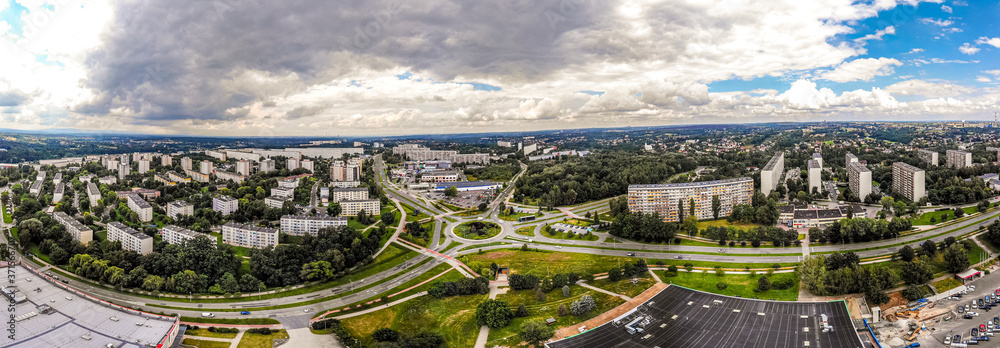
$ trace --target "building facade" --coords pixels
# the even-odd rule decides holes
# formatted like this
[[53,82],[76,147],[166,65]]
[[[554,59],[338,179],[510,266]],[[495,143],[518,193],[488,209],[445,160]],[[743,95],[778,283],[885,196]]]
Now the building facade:
[[820,168],[824,167],[823,166],[823,162],[822,155],[819,153],[814,153],[812,159],[817,161],[819,165]]
[[153,215],[152,206],[138,194],[132,193],[127,195],[127,206],[138,215],[140,221],[145,222],[152,221]]
[[238,210],[239,204],[238,200],[229,196],[221,195],[213,197],[213,210],[219,212],[223,215],[226,216]]
[[163,241],[169,244],[179,244],[186,240],[191,240],[203,234],[188,229],[173,225],[167,225],[162,228],[160,233]]
[[946,166],[957,169],[972,166],[972,155],[970,152],[959,150],[946,150]]
[[695,205],[695,216],[701,220],[713,219],[712,202],[714,196],[718,196],[721,202],[720,216],[729,216],[732,212],[733,206],[741,204],[750,204],[754,192],[753,179],[748,177],[701,182],[670,184],[638,185],[630,185],[628,189],[628,199],[629,209],[634,212],[657,213],[666,221],[678,221],[678,201],[682,202],[685,216],[689,215],[689,203],[693,198]]
[[781,182],[784,172],[784,155],[782,151],[773,156],[761,171],[761,192],[766,195],[773,191]]
[[181,165],[182,169],[186,171],[193,170],[193,160],[189,157],[182,157],[181,160]]
[[333,202],[338,202],[348,200],[348,201],[365,200],[369,200],[369,193],[368,188],[358,187],[360,188],[334,188],[332,191],[331,198]]
[[93,231],[88,227],[65,213],[60,211],[60,212],[53,212],[53,218],[58,222],[65,227],[66,231],[72,236],[73,240],[77,241],[87,246],[93,239]]
[[200,173],[208,175],[213,173],[214,171],[214,166],[213,162],[205,160],[200,162],[200,166],[199,171]]
[[895,162],[893,165],[893,191],[907,198],[912,202],[916,202],[926,196],[925,187],[925,171],[919,168],[903,162]]
[[347,182],[360,181],[361,173],[361,166],[346,162],[340,161],[334,161],[331,165],[330,171],[331,173],[331,180],[337,182]]
[[236,163],[236,171],[237,173],[245,176],[250,176],[251,172],[252,163],[246,160],[241,160]]
[[279,234],[278,230],[264,227],[258,227],[230,222],[222,225],[223,242],[231,245],[250,248],[264,248],[268,246],[277,246],[279,241]]
[[186,215],[194,215],[194,206],[187,202],[178,200],[170,203],[167,207],[167,215],[175,220],[179,218],[179,216]]
[[286,215],[281,217],[280,230],[284,233],[291,235],[302,236],[306,234],[317,235],[319,229],[323,228],[341,226],[347,226],[348,222],[348,217],[320,217],[297,215]]
[[107,240],[112,242],[117,241],[121,242],[122,250],[130,250],[143,255],[150,254],[153,250],[153,238],[145,234],[116,221],[107,224]]
[[98,204],[98,200],[102,199],[101,193],[96,184],[92,182],[87,182],[87,186],[86,191],[91,208],[92,207],[96,207]]
[[379,215],[381,209],[379,200],[345,200],[338,202],[342,209],[341,215],[346,216],[353,216],[358,214],[362,210],[369,214]]
[[822,181],[821,174],[822,170],[820,162],[814,160],[810,160],[807,164],[808,179],[809,185],[809,194],[812,193],[814,188],[819,192],[823,192],[822,185]]
[[268,173],[276,170],[276,165],[274,160],[272,159],[268,159],[260,161],[259,166],[259,171],[264,173]]
[[858,162],[854,162],[847,166],[847,171],[849,182],[849,186],[852,192],[862,201],[872,192],[872,173],[866,166]]

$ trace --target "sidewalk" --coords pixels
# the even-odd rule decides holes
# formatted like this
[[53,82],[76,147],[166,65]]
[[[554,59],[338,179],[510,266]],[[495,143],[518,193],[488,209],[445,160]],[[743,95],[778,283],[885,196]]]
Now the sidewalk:
[[621,298],[626,301],[629,301],[633,298],[620,294],[619,294],[602,289],[595,287],[585,283],[584,281],[578,281],[576,284],[586,288],[600,292],[609,295]]

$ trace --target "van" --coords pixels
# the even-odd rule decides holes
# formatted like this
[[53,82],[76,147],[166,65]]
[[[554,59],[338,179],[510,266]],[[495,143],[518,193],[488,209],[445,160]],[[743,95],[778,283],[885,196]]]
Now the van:
[[209,318],[214,317],[214,314],[209,312],[204,312],[200,315],[203,317]]

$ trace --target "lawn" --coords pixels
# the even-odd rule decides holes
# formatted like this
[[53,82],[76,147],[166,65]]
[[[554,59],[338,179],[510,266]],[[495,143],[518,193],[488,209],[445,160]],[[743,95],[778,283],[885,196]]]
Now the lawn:
[[[728,227],[730,226],[742,229],[748,229],[754,227],[759,227],[759,224],[751,223],[736,222],[730,223],[724,217],[719,219],[713,220],[699,221],[697,226],[700,231],[710,226],[724,227]],[[604,221],[610,221],[609,219]]]
[[535,236],[534,231],[535,227],[533,226],[530,226],[526,227],[522,227],[517,229],[516,232],[518,234],[533,237]]
[[218,338],[231,339],[236,337],[238,333],[225,333],[211,332],[206,328],[200,328],[196,330],[186,330],[184,335],[200,336],[205,337]]
[[[692,289],[723,295],[750,298],[773,299],[785,301],[795,301],[798,297],[799,278],[793,273],[776,273],[769,279],[773,282],[784,279],[790,279],[794,281],[794,285],[790,288],[785,290],[778,290],[774,289],[760,293],[753,291],[757,286],[759,277],[764,276],[763,271],[755,276],[744,274],[730,274],[718,277],[712,270],[705,273],[698,271],[688,273],[682,270],[674,277],[667,277],[667,271],[656,271],[663,281]],[[721,282],[727,283],[727,288],[720,290],[716,285]]]
[[265,335],[253,333],[244,333],[244,335],[239,343],[238,348],[259,348],[272,347],[274,339],[288,339],[289,337],[288,333],[283,330],[272,330],[269,335]]
[[566,224],[584,227],[588,227],[593,224],[591,222],[573,218],[574,219],[566,219],[561,221],[562,223],[566,223]]
[[544,251],[508,249],[465,255],[458,258],[474,270],[489,266],[493,261],[503,267],[510,267],[511,271],[515,273],[540,275],[575,272],[580,275],[593,274],[606,272],[612,268],[618,266],[620,262],[634,262],[634,258],[602,256],[590,254]]
[[600,238],[592,233],[586,234],[580,234],[564,232],[556,231],[549,226],[544,226],[541,233],[544,236],[555,239],[576,240],[595,241]]
[[202,348],[229,348],[231,343],[227,342],[210,341],[191,339],[183,339],[182,344],[188,346]]
[[941,293],[946,291],[957,287],[963,285],[959,281],[953,278],[949,277],[940,281],[934,282],[933,285],[937,293]]
[[1000,252],[1000,246],[995,245],[994,243],[987,238],[985,234],[977,237],[978,240],[989,249],[993,253],[995,253]]
[[218,324],[241,325],[273,325],[280,324],[280,322],[274,319],[268,318],[259,318],[237,319],[201,318],[203,317],[186,317],[182,316],[179,320],[186,322],[204,324]]
[[[560,289],[556,289],[546,295],[546,301],[538,302],[535,294],[529,290],[510,291],[506,294],[497,295],[497,299],[507,301],[513,310],[522,304],[529,310],[529,317],[514,318],[509,325],[503,328],[490,330],[487,346],[513,346],[520,342],[519,334],[524,323],[532,321],[543,321],[548,318],[556,318],[557,322],[554,327],[563,327],[573,325],[594,317],[625,302],[620,298],[577,286],[570,286],[571,292],[570,297],[564,297]],[[589,295],[595,300],[596,308],[588,313],[580,316],[570,315],[562,317],[558,316],[558,309],[560,305],[565,305],[568,310],[572,302],[580,299],[584,295]]]
[[587,282],[589,285],[630,297],[635,297],[656,283],[656,281],[650,277],[648,272],[641,274],[641,278],[639,278],[637,283],[633,284],[632,279],[623,279],[616,282],[613,282],[606,278]]
[[531,213],[520,213],[508,214],[504,213],[499,215],[500,218],[507,221],[518,221],[519,218],[525,216],[531,216],[535,214]]
[[[953,210],[947,210],[943,211],[937,211],[929,212],[921,214],[919,218],[915,219],[910,218],[914,226],[921,225],[930,225],[937,224],[942,222],[941,216],[946,214],[947,218],[945,222],[954,220],[955,219]],[[977,212],[977,207],[968,207],[963,209],[967,215]],[[932,223],[930,220],[933,217],[936,221]]]
[[3,219],[4,223],[8,224],[12,223],[12,218],[11,214],[8,213],[7,208],[6,206],[3,206]]
[[438,333],[445,339],[445,347],[473,347],[479,331],[479,327],[476,323],[475,312],[477,304],[488,297],[484,295],[469,295],[438,299],[428,296],[419,297],[403,303],[364,315],[345,319],[340,323],[343,327],[366,346],[370,346],[375,342],[370,335],[377,329],[386,327],[391,328],[404,334],[413,334],[426,331]]
[[[469,221],[461,224],[455,227],[454,230],[455,235],[468,239],[475,239],[475,240],[492,238],[500,233],[501,229],[496,223],[484,221]],[[478,225],[477,229],[480,233],[473,234],[469,234],[473,227]]]
[[420,211],[419,214],[414,213],[420,209],[416,209],[409,205],[401,202],[401,204],[404,209],[406,213],[406,220],[408,222],[421,220],[430,217],[422,211]]

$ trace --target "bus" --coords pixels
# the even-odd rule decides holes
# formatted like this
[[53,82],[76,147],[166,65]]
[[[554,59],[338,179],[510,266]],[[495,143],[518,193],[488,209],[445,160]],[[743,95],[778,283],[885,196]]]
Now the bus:
[[518,218],[518,222],[522,222],[531,221],[535,220],[536,216],[534,215],[530,215],[528,216],[522,216]]

